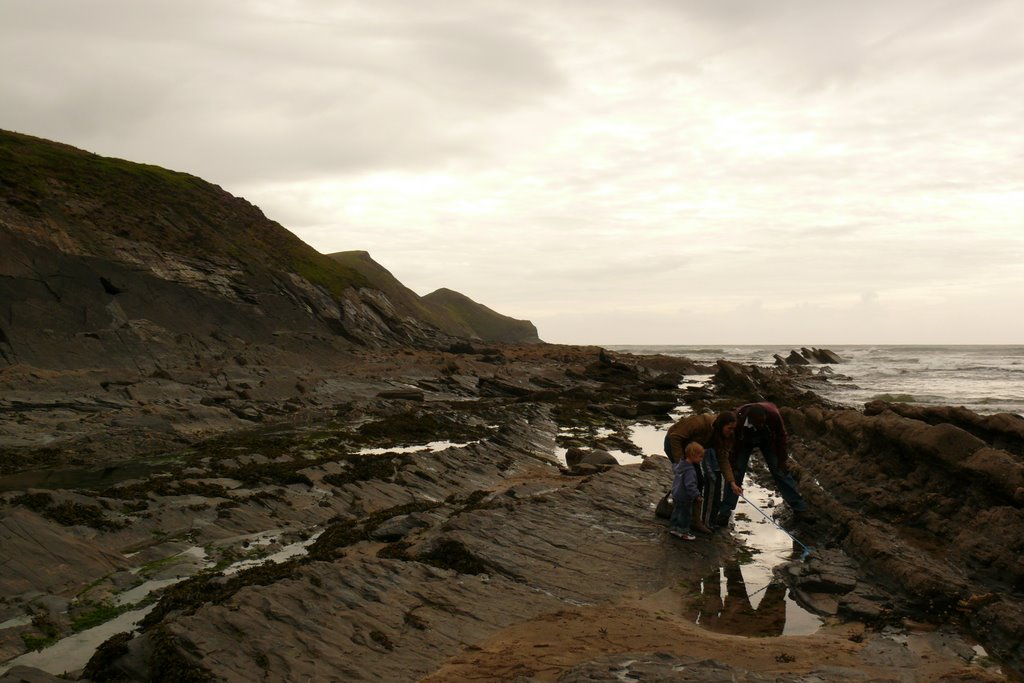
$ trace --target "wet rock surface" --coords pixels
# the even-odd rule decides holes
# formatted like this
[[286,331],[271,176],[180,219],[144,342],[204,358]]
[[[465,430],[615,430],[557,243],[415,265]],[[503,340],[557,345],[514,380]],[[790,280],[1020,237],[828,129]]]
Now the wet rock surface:
[[978,638],[992,646],[1014,668],[1020,669],[1024,637],[1019,616],[1024,610],[1024,512],[1019,492],[1021,457],[994,447],[972,433],[944,421],[935,424],[885,411],[871,415],[854,411],[786,410],[786,417],[801,437],[794,450],[804,491],[828,515],[825,524],[837,543],[894,596],[900,612],[936,621],[958,621],[969,625]]
[[[10,434],[55,434],[53,452],[32,445],[9,449],[7,492],[0,495],[4,548],[20,559],[0,572],[0,652],[10,665],[31,645],[61,639],[143,582],[159,583],[133,636],[116,636],[69,670],[82,680],[154,680],[254,680],[724,680],[1002,680],[1020,670],[1023,523],[1013,477],[1020,457],[975,432],[884,411],[871,415],[822,402],[787,369],[750,368],[721,361],[710,388],[679,388],[685,375],[708,371],[680,358],[619,356],[595,348],[491,345],[484,353],[416,350],[361,352],[344,364],[269,372],[254,362],[214,388],[151,377],[116,405],[93,410],[24,407],[24,421],[5,417]],[[809,558],[778,567],[771,598],[781,591],[826,622],[811,635],[781,636],[773,623],[760,637],[739,637],[706,629],[691,616],[707,613],[708,594],[695,591],[696,580],[742,563],[750,552],[741,535],[728,529],[689,543],[671,538],[652,511],[672,479],[667,459],[629,444],[629,428],[639,420],[667,427],[672,417],[638,417],[651,402],[718,410],[755,398],[779,403],[790,430],[795,474],[817,517],[797,523],[780,505],[770,509],[776,520],[814,549]],[[233,402],[260,411],[263,420],[238,430]],[[981,667],[971,644],[977,640],[1001,663],[1002,672]],[[38,463],[57,465],[67,471],[48,486]],[[628,452],[639,464],[612,464],[605,455]],[[561,448],[581,457],[568,467],[555,456]],[[58,557],[75,571],[46,572]],[[89,438],[118,448],[81,448]],[[132,470],[144,452],[150,469]],[[107,385],[119,393],[136,383]]]
[[875,400],[866,404],[864,414],[868,416],[878,415],[890,411],[901,416],[934,425],[949,424],[968,432],[985,441],[994,448],[1006,451],[1017,456],[1024,456],[1024,418],[1019,415],[1004,413],[992,415],[979,415],[963,407],[943,406],[920,406]]

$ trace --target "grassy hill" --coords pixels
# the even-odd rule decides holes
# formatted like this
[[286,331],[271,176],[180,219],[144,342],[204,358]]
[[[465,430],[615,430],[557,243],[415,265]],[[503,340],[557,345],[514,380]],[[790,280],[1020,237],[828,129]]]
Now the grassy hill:
[[481,339],[487,341],[500,341],[514,343],[541,343],[536,328],[529,320],[518,320],[498,313],[458,292],[445,288],[441,288],[423,297],[422,300],[436,310],[441,311],[450,318],[467,326]]
[[425,321],[452,335],[493,342],[536,343],[540,341],[535,327],[528,321],[516,320],[498,313],[457,292],[447,289],[440,289],[424,297],[419,296],[404,285],[386,269],[374,261],[366,251],[349,251],[330,254],[331,258],[354,270],[366,279],[370,287],[383,291],[395,305],[404,313]]
[[[512,320],[453,292],[422,299],[361,250],[323,255],[267,216],[255,205],[193,175],[91,153],[57,142],[0,129],[0,277],[0,295],[18,310],[0,330],[0,338],[13,340],[1,350],[3,358],[44,363],[48,357],[67,356],[80,335],[103,336],[126,321],[146,320],[173,334],[207,335],[226,330],[243,340],[265,339],[278,332],[337,335],[360,344],[444,344],[451,336],[495,341],[538,341],[532,323]],[[149,346],[141,337],[132,354]],[[45,339],[40,330],[53,328],[57,333]]]
[[338,296],[348,287],[367,284],[361,274],[320,253],[262,213],[259,208],[198,177],[154,166],[101,156],[63,144],[0,129],[0,199],[6,199],[7,211],[0,213],[0,220],[36,241],[50,243],[82,255],[116,258],[119,240],[146,243],[158,249],[191,257],[234,262],[246,268],[261,268],[292,271]]

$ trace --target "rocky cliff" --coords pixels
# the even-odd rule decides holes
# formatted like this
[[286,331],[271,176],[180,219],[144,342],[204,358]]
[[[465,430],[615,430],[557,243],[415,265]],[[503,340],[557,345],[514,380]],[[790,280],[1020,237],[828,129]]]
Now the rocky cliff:
[[[495,325],[481,329],[476,329],[461,317],[425,298],[418,295],[399,281],[392,273],[371,258],[368,252],[360,250],[328,254],[329,257],[351,269],[366,279],[370,286],[384,293],[399,311],[406,315],[426,321],[447,333],[457,337],[487,341],[514,341],[500,336],[492,336],[494,332],[501,332],[499,326]],[[496,320],[504,319],[512,320],[491,311],[492,317]],[[484,307],[471,301],[474,306]]]
[[243,344],[260,344],[289,353],[314,354],[352,346],[429,345],[449,343],[448,334],[474,336],[471,330],[402,294],[398,281],[391,290],[397,301],[373,285],[361,266],[318,253],[248,202],[194,176],[92,154],[68,146],[0,130],[0,358],[7,363],[47,368],[130,367],[150,372],[203,357],[237,352]]
[[422,297],[404,285],[385,268],[373,260],[366,251],[357,250],[333,253],[329,256],[366,279],[370,286],[386,294],[397,310],[406,315],[428,322],[450,335],[488,342],[541,343],[536,328],[530,321],[519,320],[500,314],[460,293],[443,288]]
[[444,312],[447,316],[471,329],[475,336],[485,341],[498,341],[512,343],[540,343],[536,327],[529,320],[518,320],[500,314],[458,292],[445,288],[441,288],[423,297],[423,301],[436,310]]

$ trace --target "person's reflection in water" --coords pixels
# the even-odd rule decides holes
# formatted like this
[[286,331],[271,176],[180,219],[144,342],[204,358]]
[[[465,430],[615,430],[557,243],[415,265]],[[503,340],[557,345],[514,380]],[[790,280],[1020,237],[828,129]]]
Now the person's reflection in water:
[[[755,637],[769,637],[782,635],[786,621],[786,584],[775,580],[761,591],[755,591],[754,595],[749,595],[738,562],[723,567],[726,581],[726,594],[722,597],[720,574],[718,570],[704,578],[702,582],[702,594],[697,603],[695,619],[703,627],[715,632]],[[756,592],[763,592],[763,596],[755,609],[751,603],[751,597],[756,597]]]

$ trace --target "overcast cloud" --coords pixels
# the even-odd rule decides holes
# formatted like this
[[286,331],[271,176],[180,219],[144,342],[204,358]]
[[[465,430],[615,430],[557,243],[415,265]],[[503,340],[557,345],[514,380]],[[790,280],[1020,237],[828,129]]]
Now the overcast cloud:
[[0,8],[0,126],[110,155],[194,173],[246,198],[322,253],[362,248],[420,295],[447,286],[508,315],[533,320],[545,341],[608,344],[1024,343],[1024,33],[1024,14],[1014,0],[824,2],[820,0],[613,0],[508,2],[501,0],[248,1],[6,0]]

